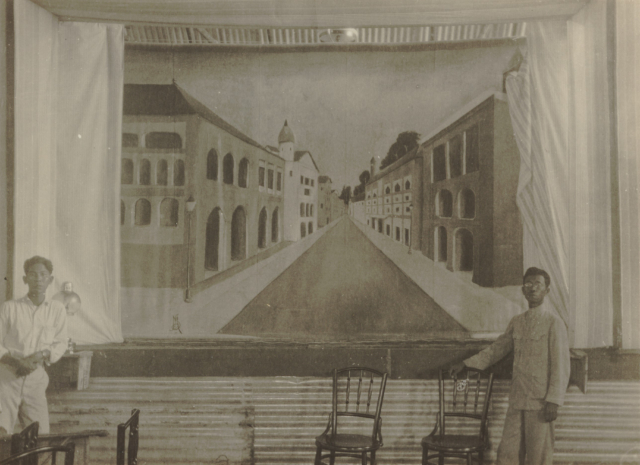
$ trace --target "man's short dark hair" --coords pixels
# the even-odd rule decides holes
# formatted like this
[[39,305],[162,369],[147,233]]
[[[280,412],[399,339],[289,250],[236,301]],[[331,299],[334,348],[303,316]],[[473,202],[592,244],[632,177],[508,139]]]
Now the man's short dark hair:
[[47,270],[48,270],[50,274],[53,272],[53,266],[52,262],[48,259],[40,256],[34,256],[24,261],[24,268],[25,276],[33,265],[40,264],[44,265]]
[[533,267],[529,267],[526,271],[523,277],[523,284],[524,284],[527,277],[532,276],[543,276],[547,289],[550,285],[551,280],[549,274],[544,270],[539,268]]

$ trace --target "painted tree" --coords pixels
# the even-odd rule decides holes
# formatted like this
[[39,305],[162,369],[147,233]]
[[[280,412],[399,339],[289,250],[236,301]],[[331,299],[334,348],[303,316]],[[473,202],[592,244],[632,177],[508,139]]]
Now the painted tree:
[[406,131],[399,134],[395,142],[390,147],[386,156],[381,162],[380,169],[383,169],[413,150],[419,146],[418,141],[421,135],[414,131]]
[[339,197],[341,199],[344,201],[345,205],[348,205],[351,197],[351,186],[343,186],[341,193]]

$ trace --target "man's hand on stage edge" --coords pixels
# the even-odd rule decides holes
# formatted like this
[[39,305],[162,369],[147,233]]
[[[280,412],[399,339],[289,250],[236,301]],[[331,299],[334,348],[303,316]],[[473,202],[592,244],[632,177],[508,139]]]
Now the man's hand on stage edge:
[[466,366],[463,361],[459,363],[454,365],[449,369],[449,374],[452,379],[455,375],[456,376],[466,368]]
[[544,416],[544,420],[547,422],[551,422],[556,420],[557,417],[558,405],[554,403],[550,402],[545,402],[544,413],[543,411]]

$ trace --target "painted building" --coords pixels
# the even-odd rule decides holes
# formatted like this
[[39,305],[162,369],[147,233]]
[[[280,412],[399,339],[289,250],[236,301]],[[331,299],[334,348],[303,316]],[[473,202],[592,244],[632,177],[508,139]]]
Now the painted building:
[[333,190],[331,177],[324,175],[318,177],[318,227],[322,227],[331,222],[331,194]]
[[[278,243],[283,239],[285,160],[278,155],[272,153],[225,121],[175,83],[171,85],[124,85],[124,104],[121,192],[121,278],[123,287],[187,287],[187,278],[191,286],[215,275]],[[187,201],[191,196],[196,203],[192,213],[187,210]]]
[[363,192],[358,195],[351,198],[349,203],[348,210],[350,216],[361,223],[366,224],[366,213],[365,202],[366,194],[367,193]]
[[318,179],[318,224],[320,228],[334,221],[345,214],[347,211],[347,207],[342,199],[340,199],[338,194],[333,188],[331,179],[327,176],[320,176]]
[[375,171],[375,160],[372,159],[371,171],[373,175],[365,187],[365,220],[367,225],[395,241],[409,246],[413,249],[421,249],[420,220],[422,210],[423,152],[419,150],[414,150],[379,172]]
[[295,150],[295,137],[286,120],[278,137],[278,148],[280,156],[285,162],[284,171],[285,175],[284,190],[284,239],[290,241],[296,241],[307,236],[317,230],[318,224],[317,218],[318,180],[319,170],[310,152]]
[[450,117],[421,144],[420,150],[424,157],[424,218],[422,226],[422,251],[430,258],[450,270],[471,273],[473,282],[483,286],[497,287],[520,284],[523,271],[523,251],[521,218],[516,202],[520,158],[513,132],[506,96],[500,92],[480,97]]

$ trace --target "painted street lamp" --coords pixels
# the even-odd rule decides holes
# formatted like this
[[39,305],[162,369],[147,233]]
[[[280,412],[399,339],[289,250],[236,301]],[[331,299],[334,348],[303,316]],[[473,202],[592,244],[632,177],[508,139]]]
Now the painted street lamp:
[[185,293],[185,302],[189,303],[191,302],[190,273],[190,255],[191,233],[191,218],[196,205],[196,201],[192,194],[188,199],[185,204],[187,212],[188,221],[187,226],[187,285]]

